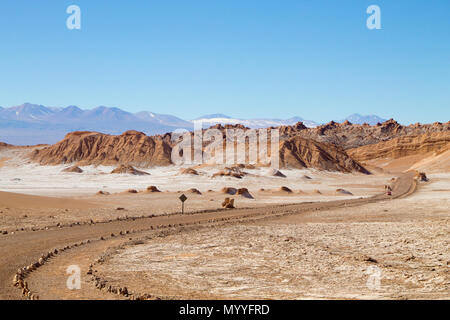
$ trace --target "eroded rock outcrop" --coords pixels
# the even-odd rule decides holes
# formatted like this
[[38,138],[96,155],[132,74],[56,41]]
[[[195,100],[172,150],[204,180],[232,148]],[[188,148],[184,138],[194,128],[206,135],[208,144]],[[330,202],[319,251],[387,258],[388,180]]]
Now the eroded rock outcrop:
[[395,159],[415,155],[423,155],[432,152],[440,153],[448,150],[450,146],[450,131],[445,132],[437,132],[420,135],[404,136],[387,141],[378,143],[373,145],[365,146],[348,150],[348,153],[355,159],[359,161],[364,161],[388,158]]
[[[365,159],[370,159],[377,155],[382,156],[386,154],[395,157],[413,152],[400,145],[416,143],[411,141],[422,135],[427,134],[431,136],[450,132],[450,123],[418,124],[404,126],[392,119],[374,126],[366,125],[356,125],[349,122],[340,123],[332,122],[316,128],[308,128],[301,123],[291,126],[280,126],[280,168],[312,168],[331,171],[368,173],[361,163]],[[171,141],[171,134],[152,136],[148,136],[141,132],[133,131],[128,131],[120,135],[115,136],[93,132],[74,132],[69,134],[61,141],[54,145],[40,148],[33,151],[30,155],[31,159],[43,165],[52,165],[68,163],[79,166],[86,165],[128,165],[142,168],[154,166],[166,166],[172,164],[171,157],[172,149],[174,145]],[[238,178],[243,178],[246,173],[241,170],[255,167],[245,166],[226,168],[217,172],[214,176],[226,176]],[[437,142],[424,140],[420,144],[420,151],[435,150]],[[246,130],[245,126],[237,125],[217,125],[213,127],[224,132],[229,128]],[[195,175],[196,170],[187,169],[179,173]],[[203,143],[203,152],[208,146],[208,142]],[[263,162],[258,162],[258,166],[267,164]],[[224,137],[224,150],[227,141]]]
[[83,170],[77,166],[73,166],[66,168],[62,170],[62,172],[75,173],[83,173]]
[[67,134],[63,140],[53,145],[40,149],[34,150],[31,155],[31,159],[38,162],[43,165],[52,165],[68,163],[74,163],[78,165],[107,165],[128,164],[143,167],[167,165],[171,164],[171,146],[167,138],[160,136],[148,136],[141,132],[133,131],[128,131],[120,135],[111,135],[94,132],[74,132]]
[[192,168],[182,168],[184,169],[180,169],[180,174],[185,175],[199,175],[198,171]]
[[141,175],[150,175],[149,173],[142,171],[136,169],[130,165],[121,165],[111,171],[111,174],[122,174]]
[[358,172],[367,174],[369,173],[366,169],[353,159],[342,149],[334,145],[322,143],[310,139],[306,139],[296,136],[280,143],[280,166],[290,168],[313,168],[321,170],[347,172]]
[[442,123],[437,122],[432,124],[422,124],[418,123],[406,126],[400,124],[391,118],[390,120],[371,126],[367,124],[353,124],[347,121],[342,123],[331,122],[327,124],[314,128],[308,128],[296,125],[290,126],[284,126],[280,127],[280,136],[283,140],[288,139],[294,136],[298,136],[326,143],[337,145],[346,150],[389,140],[403,136],[415,136],[429,133],[442,132],[446,132],[450,131],[450,122]]

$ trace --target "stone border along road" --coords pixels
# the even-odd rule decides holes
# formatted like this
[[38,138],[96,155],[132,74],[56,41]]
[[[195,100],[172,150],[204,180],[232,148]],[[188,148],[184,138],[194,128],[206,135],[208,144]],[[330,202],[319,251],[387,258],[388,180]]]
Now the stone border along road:
[[[367,198],[361,198],[353,200],[337,200],[326,202],[310,202],[261,208],[232,209],[227,211],[219,210],[205,211],[201,213],[184,215],[176,214],[161,216],[151,216],[147,218],[132,218],[102,223],[43,230],[23,232],[1,236],[0,257],[0,299],[39,299],[38,294],[33,292],[29,287],[27,279],[32,273],[36,272],[44,265],[51,262],[63,253],[79,248],[100,243],[103,252],[108,241],[119,238],[129,239],[131,234],[140,234],[154,230],[175,230],[193,226],[225,224],[232,222],[242,222],[302,213],[308,211],[328,210],[343,207],[353,207],[386,200],[406,197],[415,192],[417,185],[413,172],[408,172],[400,175],[393,183],[393,193],[391,197],[382,194]],[[102,285],[99,278],[95,283]]]

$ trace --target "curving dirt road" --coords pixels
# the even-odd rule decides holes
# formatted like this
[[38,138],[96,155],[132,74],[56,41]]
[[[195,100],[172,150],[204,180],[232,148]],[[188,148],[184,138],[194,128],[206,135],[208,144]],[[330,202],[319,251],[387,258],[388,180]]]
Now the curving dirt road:
[[[237,209],[226,211],[216,211],[194,214],[183,215],[179,214],[148,218],[133,219],[88,225],[84,225],[64,228],[25,232],[0,236],[0,299],[19,299],[23,298],[19,289],[13,286],[12,279],[17,270],[36,261],[42,254],[52,250],[84,241],[91,240],[90,244],[74,248],[79,252],[85,250],[90,253],[89,257],[120,241],[120,239],[128,240],[129,236],[155,229],[161,229],[200,224],[223,223],[243,221],[270,217],[274,218],[291,214],[297,214],[310,211],[327,210],[344,207],[362,206],[370,203],[408,196],[416,190],[416,184],[413,171],[399,176],[394,183],[393,193],[391,197],[384,195],[379,195],[369,198],[364,198],[353,200],[344,200],[316,203],[304,203],[266,207],[267,208]],[[77,296],[69,293],[65,296],[55,297],[51,296],[47,297],[42,295],[41,298],[89,298],[109,298],[104,296],[79,292]],[[59,255],[50,259],[65,259]],[[39,269],[33,273],[40,273]],[[121,231],[124,236],[119,236]],[[105,240],[100,240],[101,236]]]

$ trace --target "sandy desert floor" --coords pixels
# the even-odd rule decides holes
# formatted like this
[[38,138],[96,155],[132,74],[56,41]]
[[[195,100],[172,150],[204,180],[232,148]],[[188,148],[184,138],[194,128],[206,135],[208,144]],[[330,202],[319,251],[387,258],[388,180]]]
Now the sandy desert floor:
[[[263,222],[183,233],[153,240],[144,244],[128,247],[117,252],[99,270],[109,281],[121,283],[134,290],[172,298],[263,299],[283,299],[342,298],[346,299],[387,298],[399,299],[408,298],[450,298],[450,200],[449,196],[450,175],[437,175],[432,177],[433,182],[421,187],[419,192],[409,198],[379,203],[352,209],[347,208],[324,212],[300,214]],[[379,287],[369,284],[378,274],[380,281]]]
[[[180,168],[174,167],[148,169],[149,176],[117,175],[110,174],[112,167],[82,167],[82,174],[60,172],[68,166],[38,166],[23,159],[23,149],[0,150],[0,231],[7,231],[0,237],[0,299],[15,299],[23,297],[10,283],[17,269],[34,262],[42,253],[59,248],[58,252],[36,270],[26,273],[27,286],[42,299],[112,299],[137,297],[176,299],[186,298],[199,299],[361,299],[378,298],[401,299],[450,299],[450,173],[429,174],[430,182],[413,183],[413,174],[378,173],[373,175],[346,174],[303,170],[282,170],[286,178],[272,177],[268,168],[245,170],[248,174],[242,179],[225,177],[211,178],[217,168],[200,168],[198,176],[180,175]],[[252,197],[235,196],[237,209],[222,210],[221,203],[226,196],[220,190],[225,187],[248,188]],[[82,289],[73,291],[66,288],[67,266],[77,264],[82,270]],[[185,215],[181,215],[179,197],[182,192],[188,196]],[[382,195],[386,184],[394,184],[394,197]],[[111,293],[114,289],[126,287],[133,295]],[[142,192],[150,185],[156,186],[163,192],[155,193]],[[350,191],[352,195],[342,195],[335,191],[340,188]],[[294,191],[286,194],[278,190],[283,185]],[[98,190],[107,191],[110,195],[95,195]],[[200,190],[201,194],[189,193],[191,187]],[[135,195],[124,191],[129,189],[139,190]],[[392,177],[401,177],[393,182]]]

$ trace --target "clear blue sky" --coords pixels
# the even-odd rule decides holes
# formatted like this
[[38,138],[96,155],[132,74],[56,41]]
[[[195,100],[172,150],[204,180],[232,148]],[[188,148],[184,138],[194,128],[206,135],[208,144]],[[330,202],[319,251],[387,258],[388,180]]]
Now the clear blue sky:
[[[219,112],[242,118],[269,117],[287,118],[295,115],[318,121],[342,118],[354,112],[395,118],[402,122],[450,121],[450,0],[383,1],[263,0],[71,0],[1,0],[0,8],[0,106],[7,107],[29,102],[53,106],[77,105],[83,109],[100,105],[115,106],[130,111],[148,110],[172,114],[189,119],[205,114]],[[66,29],[66,8],[73,3],[80,6],[82,14],[82,30]],[[372,4],[380,5],[382,30],[367,30],[366,25],[366,8]]]

